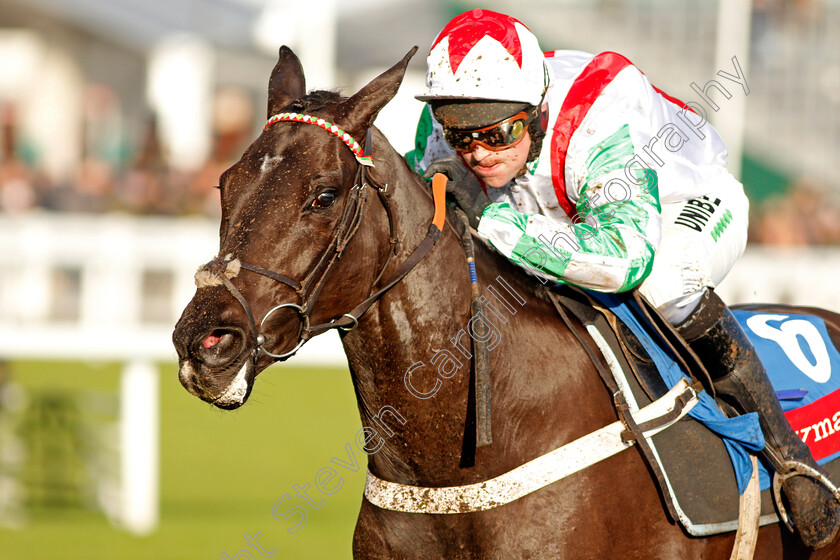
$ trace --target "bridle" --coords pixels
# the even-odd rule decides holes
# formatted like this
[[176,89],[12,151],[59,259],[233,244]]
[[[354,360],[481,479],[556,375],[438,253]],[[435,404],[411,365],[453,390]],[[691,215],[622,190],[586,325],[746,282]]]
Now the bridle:
[[[274,280],[293,289],[299,298],[301,304],[285,303],[274,306],[263,316],[258,329],[255,317],[250,305],[225,272],[232,255],[223,260],[218,257],[200,269],[212,272],[242,306],[247,317],[250,331],[256,342],[252,357],[256,363],[261,352],[274,360],[284,360],[294,355],[310,338],[334,328],[347,332],[354,329],[365,312],[384,294],[403,279],[423,258],[439,239],[445,216],[444,200],[446,178],[442,175],[436,176],[433,185],[435,213],[425,238],[380,288],[350,311],[326,323],[310,325],[310,314],[332,268],[338,261],[361,225],[367,200],[366,188],[373,188],[386,211],[389,227],[389,249],[387,258],[373,283],[377,284],[387,267],[398,243],[395,233],[388,184],[382,187],[369,185],[365,168],[374,166],[370,155],[372,139],[371,130],[367,131],[365,153],[353,137],[334,124],[317,117],[296,113],[281,113],[271,117],[265,127],[280,121],[300,122],[314,124],[336,136],[351,149],[358,163],[358,169],[342,217],[334,231],[331,242],[314,267],[301,282],[279,273],[252,264],[237,261],[241,268]],[[300,320],[298,342],[291,351],[275,355],[265,348],[264,326],[273,313],[287,308],[296,312]]]
[[[314,124],[336,136],[351,149],[358,163],[358,169],[341,218],[333,233],[332,240],[312,270],[299,282],[282,274],[236,259],[231,255],[216,258],[199,269],[198,275],[205,271],[223,284],[244,309],[251,333],[256,343],[253,353],[254,363],[258,360],[261,352],[276,361],[290,358],[312,337],[335,328],[348,332],[354,329],[365,312],[383,295],[403,279],[425,256],[440,237],[445,217],[444,203],[446,178],[439,174],[433,180],[434,216],[424,239],[379,289],[351,310],[328,322],[316,325],[310,325],[310,315],[317,299],[326,283],[327,276],[359,229],[362,222],[367,201],[367,188],[373,188],[387,213],[389,228],[389,248],[387,257],[373,283],[375,287],[386,270],[399,241],[395,236],[395,232],[388,185],[378,186],[368,179],[365,168],[374,166],[370,153],[372,140],[371,129],[367,131],[365,150],[347,133],[336,125],[318,117],[296,113],[281,113],[271,117],[264,128],[280,121],[300,122]],[[250,304],[229,279],[238,274],[239,267],[293,288],[301,303],[282,303],[271,308],[263,317],[258,326]],[[288,352],[276,355],[265,348],[266,339],[264,328],[270,317],[282,309],[290,309],[296,312],[300,321],[297,345]],[[238,264],[233,274],[227,272],[234,261]]]

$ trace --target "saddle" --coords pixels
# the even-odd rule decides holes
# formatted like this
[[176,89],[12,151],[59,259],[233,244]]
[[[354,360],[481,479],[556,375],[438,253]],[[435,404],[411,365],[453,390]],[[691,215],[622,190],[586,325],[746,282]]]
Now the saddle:
[[[686,416],[668,429],[650,437],[637,437],[636,445],[646,461],[657,484],[664,507],[673,522],[679,522],[691,536],[708,536],[738,529],[740,487],[744,485],[736,476],[736,471],[724,440],[696,418]],[[617,414],[623,421],[628,415],[627,408],[641,408],[663,396],[669,390],[647,347],[611,309],[585,291],[566,287],[561,290],[547,290],[546,294],[589,355],[610,393],[614,395]],[[645,327],[663,351],[691,377],[694,385],[713,396],[713,389],[707,372],[690,349],[641,296],[631,294],[632,302],[648,321]],[[834,433],[832,421],[840,424],[840,412],[830,422],[814,425],[815,434],[808,443],[833,482],[840,480],[840,461],[828,462],[840,454],[840,426],[834,455],[822,448],[819,457],[812,444],[825,444],[825,439]],[[760,464],[759,473],[762,488],[759,524],[764,525],[779,521],[771,493],[769,467]],[[813,404],[815,400],[825,400],[820,393],[805,399],[801,393],[809,393],[798,388],[787,396],[800,401],[805,400],[816,410],[802,416],[809,418],[824,413],[826,405]],[[593,329],[597,331],[602,344],[606,344],[620,367],[610,368],[602,351],[592,338]],[[791,389],[797,381],[784,380],[778,369],[770,367],[771,379],[777,389]],[[786,411],[802,403],[791,400],[782,402]],[[748,320],[747,312],[735,312],[739,320]],[[767,365],[767,358],[757,344],[759,355]],[[833,355],[840,356],[832,345]]]

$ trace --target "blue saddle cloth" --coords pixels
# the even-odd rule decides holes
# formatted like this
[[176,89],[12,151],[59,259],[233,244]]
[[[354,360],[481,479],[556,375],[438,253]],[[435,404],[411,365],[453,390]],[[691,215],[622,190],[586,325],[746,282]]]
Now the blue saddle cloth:
[[[819,464],[823,465],[840,456],[840,361],[840,355],[830,338],[824,320],[811,315],[744,310],[734,310],[733,313],[752,342],[765,368],[789,422],[797,433],[810,447],[812,454]],[[769,483],[769,476],[766,471],[761,471],[762,483]]]
[[[709,394],[703,391],[699,395],[699,403],[688,413],[691,417],[701,422],[721,437],[733,463],[739,493],[744,492],[752,474],[752,466],[749,450],[760,451],[764,446],[764,437],[761,431],[756,412],[732,418],[726,417]],[[631,331],[645,348],[656,366],[666,385],[671,389],[681,378],[690,378],[682,369],[654,340],[643,323],[643,316],[636,303],[628,294],[612,294],[587,291],[589,295],[613,312]]]

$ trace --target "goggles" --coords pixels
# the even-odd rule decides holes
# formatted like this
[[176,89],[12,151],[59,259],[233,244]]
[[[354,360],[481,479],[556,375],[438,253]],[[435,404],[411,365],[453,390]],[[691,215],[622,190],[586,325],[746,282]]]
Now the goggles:
[[471,152],[477,144],[491,151],[500,151],[514,147],[524,138],[527,127],[531,119],[527,113],[523,111],[498,123],[482,128],[471,130],[460,130],[449,128],[443,128],[444,137],[447,142],[456,152]]

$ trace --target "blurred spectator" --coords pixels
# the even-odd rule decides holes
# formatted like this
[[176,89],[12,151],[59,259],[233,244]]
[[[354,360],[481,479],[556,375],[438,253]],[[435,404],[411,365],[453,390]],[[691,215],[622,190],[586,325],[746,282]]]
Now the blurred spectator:
[[37,208],[60,212],[77,212],[98,213],[116,211],[138,214],[157,214],[168,215],[201,214],[218,218],[220,214],[219,191],[213,187],[218,186],[220,175],[238,159],[254,135],[254,117],[252,103],[247,95],[236,89],[222,90],[217,94],[213,109],[213,146],[211,154],[200,168],[189,173],[173,170],[168,164],[155,119],[150,117],[136,151],[133,155],[127,153],[121,131],[118,100],[112,90],[99,84],[88,87],[87,92],[84,129],[84,157],[70,176],[62,181],[48,182],[45,177],[18,155],[21,146],[12,105],[4,106],[0,115],[0,213],[21,213]]
[[214,132],[214,146],[210,158],[194,176],[188,185],[189,201],[187,211],[202,213],[215,216],[220,215],[219,191],[213,187],[218,185],[220,175],[240,158],[252,135],[253,111],[251,102],[241,90],[227,89],[219,92],[216,97],[213,110]]
[[73,176],[67,182],[54,185],[45,190],[42,201],[42,205],[45,209],[64,212],[81,212],[98,213],[108,211],[113,208],[113,188],[114,184],[113,173],[109,165],[95,158],[89,158],[82,161],[76,169]]
[[829,195],[823,186],[804,179],[795,183],[784,197],[776,197],[758,205],[754,212],[751,222],[750,241],[756,243],[781,246],[828,245],[840,244],[840,205]]
[[171,173],[167,167],[158,135],[156,122],[153,118],[148,121],[138,154],[127,171],[121,178],[118,190],[119,208],[130,212],[148,214],[146,213],[178,214],[182,204],[182,190],[171,182]]
[[39,202],[35,184],[35,175],[16,154],[16,121],[14,109],[11,105],[7,105],[2,108],[0,125],[3,129],[0,133],[0,212],[15,213],[23,212],[35,207]]
[[184,209],[186,213],[195,214],[204,214],[210,216],[217,217],[221,216],[220,191],[214,187],[218,186],[220,176],[231,164],[218,158],[215,154],[191,178],[187,187],[188,191],[187,204]]
[[0,166],[0,211],[11,213],[20,213],[36,206],[37,200],[29,170],[19,161],[13,159],[4,161]]

